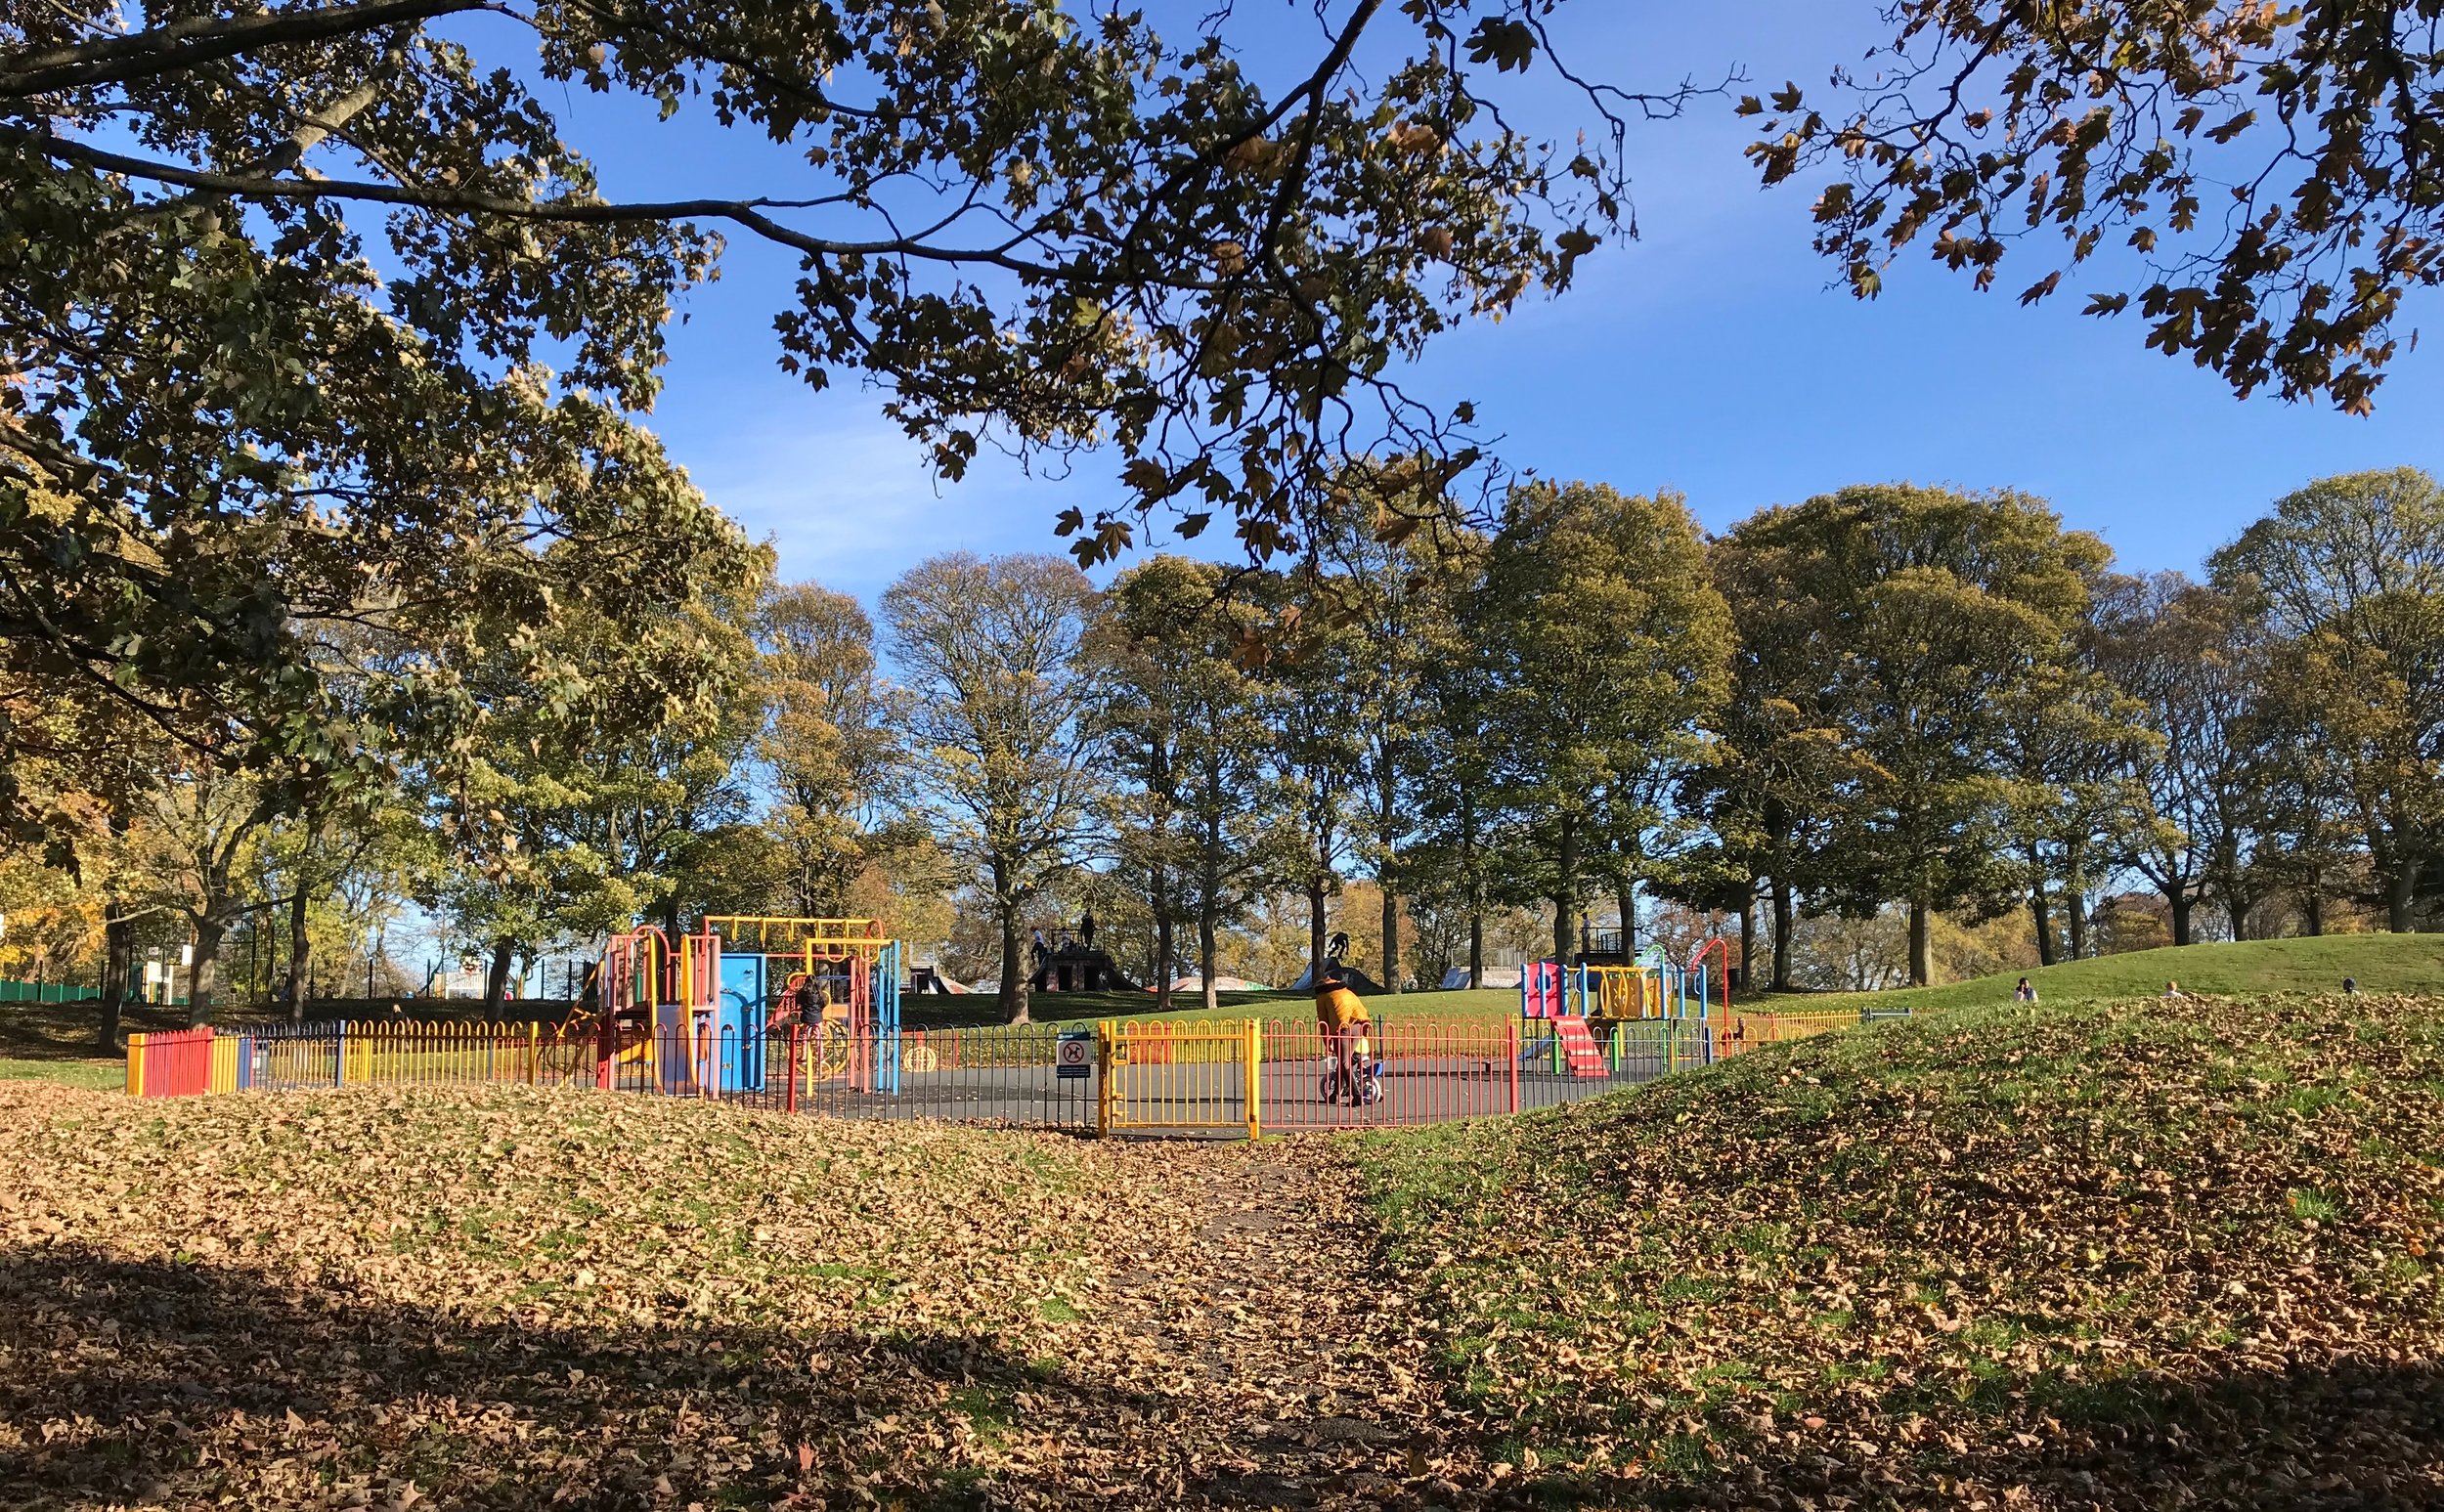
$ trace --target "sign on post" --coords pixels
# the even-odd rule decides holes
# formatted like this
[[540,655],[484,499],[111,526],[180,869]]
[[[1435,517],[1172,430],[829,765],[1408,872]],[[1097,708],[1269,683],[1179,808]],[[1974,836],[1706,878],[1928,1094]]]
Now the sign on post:
[[1064,1031],[1058,1037],[1056,1066],[1057,1079],[1087,1079],[1094,1058],[1096,1038],[1090,1031]]

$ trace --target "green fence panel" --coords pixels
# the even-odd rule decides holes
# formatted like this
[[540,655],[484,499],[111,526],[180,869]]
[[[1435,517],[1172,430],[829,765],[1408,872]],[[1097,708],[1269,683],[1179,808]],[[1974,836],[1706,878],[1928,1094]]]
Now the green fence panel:
[[42,1003],[69,1003],[89,1000],[100,997],[99,989],[65,984],[0,980],[0,1002]]

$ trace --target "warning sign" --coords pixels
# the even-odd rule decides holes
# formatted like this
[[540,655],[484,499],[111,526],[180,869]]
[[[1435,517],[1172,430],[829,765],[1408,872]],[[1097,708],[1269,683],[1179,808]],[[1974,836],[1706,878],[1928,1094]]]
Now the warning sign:
[[1068,1031],[1060,1035],[1057,1048],[1056,1070],[1058,1079],[1082,1079],[1087,1077],[1094,1058],[1094,1035],[1085,1032]]

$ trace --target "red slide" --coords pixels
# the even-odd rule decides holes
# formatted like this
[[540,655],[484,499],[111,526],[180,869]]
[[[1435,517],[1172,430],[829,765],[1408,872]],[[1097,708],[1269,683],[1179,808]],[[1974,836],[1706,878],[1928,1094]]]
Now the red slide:
[[1561,1017],[1553,1020],[1555,1031],[1572,1074],[1576,1076],[1601,1078],[1609,1075],[1609,1068],[1602,1051],[1593,1035],[1587,1020],[1580,1017]]

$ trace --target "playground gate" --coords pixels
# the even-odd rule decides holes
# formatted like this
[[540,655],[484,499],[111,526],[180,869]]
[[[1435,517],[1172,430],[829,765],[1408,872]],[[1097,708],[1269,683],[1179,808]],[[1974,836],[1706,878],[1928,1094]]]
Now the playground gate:
[[1098,1024],[1098,1128],[1103,1131],[1243,1132],[1252,1140],[1262,1133],[1262,1027],[1251,1019],[1233,1023],[1182,1022]]

